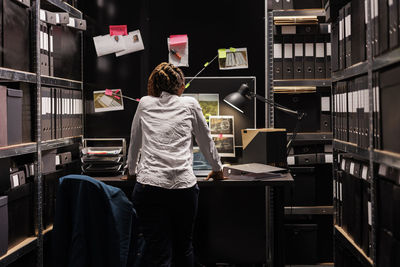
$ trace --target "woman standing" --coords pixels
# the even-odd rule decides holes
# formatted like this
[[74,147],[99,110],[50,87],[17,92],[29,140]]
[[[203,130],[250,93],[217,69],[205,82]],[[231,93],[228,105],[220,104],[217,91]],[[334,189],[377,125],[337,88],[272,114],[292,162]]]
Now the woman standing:
[[192,135],[196,138],[197,143],[213,170],[206,178],[223,179],[221,161],[199,104],[193,97],[180,97],[184,90],[184,75],[180,69],[168,63],[161,63],[154,69],[149,78],[148,85],[148,95],[141,99],[132,123],[128,162],[129,174],[136,174],[137,181],[132,196],[133,204],[137,212],[140,226],[143,232],[146,244],[145,253],[145,266],[171,266],[172,262],[177,266],[189,267],[194,265],[194,259],[192,241],[193,228],[197,209],[199,188],[192,167],[193,156],[192,149]]

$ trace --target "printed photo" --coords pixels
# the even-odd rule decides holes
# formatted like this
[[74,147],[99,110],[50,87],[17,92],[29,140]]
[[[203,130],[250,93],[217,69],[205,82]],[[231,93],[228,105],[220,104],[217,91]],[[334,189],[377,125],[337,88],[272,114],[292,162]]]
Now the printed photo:
[[211,132],[211,134],[216,134],[233,135],[234,133],[234,117],[232,116],[210,116],[209,119],[209,124]]
[[235,153],[234,138],[235,137],[231,136],[226,137],[222,135],[218,136],[214,136],[212,137],[217,149],[220,156],[223,157],[235,157]]
[[[109,89],[111,90],[94,91],[93,93],[94,105],[95,112],[102,112],[122,110],[124,110],[122,93],[120,89]],[[106,91],[108,92],[106,95]]]

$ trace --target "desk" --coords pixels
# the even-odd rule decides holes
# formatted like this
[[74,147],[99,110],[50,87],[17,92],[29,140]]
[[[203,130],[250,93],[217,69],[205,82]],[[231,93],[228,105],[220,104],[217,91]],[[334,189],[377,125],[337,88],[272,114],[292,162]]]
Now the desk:
[[[204,181],[204,178],[198,178],[198,184],[200,189],[198,214],[194,234],[194,246],[199,261],[204,264],[219,263],[252,264],[258,264],[267,263],[267,266],[284,266],[284,249],[283,242],[284,238],[283,221],[284,212],[283,199],[283,187],[294,181],[290,173],[285,173],[282,177],[263,181],[240,181],[234,180],[214,181]],[[134,181],[121,179],[121,177],[98,177],[98,179],[108,184],[121,188],[129,198],[134,185]]]

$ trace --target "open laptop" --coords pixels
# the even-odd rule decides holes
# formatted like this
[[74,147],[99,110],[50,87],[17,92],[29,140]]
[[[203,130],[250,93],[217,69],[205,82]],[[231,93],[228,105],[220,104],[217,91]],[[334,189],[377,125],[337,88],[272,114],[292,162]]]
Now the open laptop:
[[201,152],[199,148],[200,147],[193,147],[193,171],[196,177],[205,177],[211,172],[212,168],[207,161],[204,156]]

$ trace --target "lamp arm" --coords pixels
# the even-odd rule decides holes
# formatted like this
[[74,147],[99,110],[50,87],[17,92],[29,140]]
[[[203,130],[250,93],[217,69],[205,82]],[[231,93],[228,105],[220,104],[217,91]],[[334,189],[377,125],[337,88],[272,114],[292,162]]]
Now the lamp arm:
[[293,110],[290,109],[274,102],[259,95],[254,93],[250,92],[250,97],[251,97],[255,98],[261,101],[269,104],[273,106],[277,109],[289,114],[297,116],[298,120],[302,120],[305,114],[301,112]]

